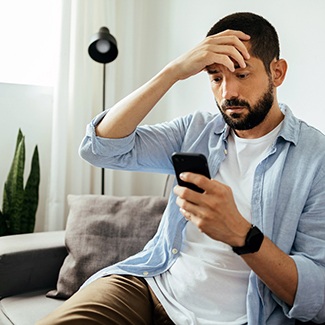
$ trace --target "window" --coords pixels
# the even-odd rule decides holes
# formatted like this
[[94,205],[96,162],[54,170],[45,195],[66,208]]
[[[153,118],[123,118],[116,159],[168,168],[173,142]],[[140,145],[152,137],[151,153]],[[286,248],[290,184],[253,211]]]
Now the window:
[[0,40],[1,44],[0,59],[0,82],[5,83],[25,84],[34,85],[53,86],[58,55],[60,24],[61,1],[57,0],[0,0]]

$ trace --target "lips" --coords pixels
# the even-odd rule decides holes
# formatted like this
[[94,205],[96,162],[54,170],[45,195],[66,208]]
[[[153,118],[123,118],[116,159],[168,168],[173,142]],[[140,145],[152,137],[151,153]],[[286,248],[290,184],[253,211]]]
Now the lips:
[[229,109],[233,110],[240,109],[242,109],[246,107],[244,106],[228,106],[227,105],[226,110]]
[[227,106],[226,108],[225,106],[225,111],[234,112],[238,113],[244,110],[245,109],[247,108],[244,106]]

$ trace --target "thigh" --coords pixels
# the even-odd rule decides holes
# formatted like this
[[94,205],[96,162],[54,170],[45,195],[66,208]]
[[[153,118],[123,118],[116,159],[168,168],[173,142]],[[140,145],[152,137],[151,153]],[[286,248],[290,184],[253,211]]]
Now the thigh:
[[38,323],[39,325],[72,324],[80,325],[87,324],[111,324],[140,325],[152,324],[152,299],[146,283],[135,277],[131,276],[126,276],[112,275],[112,276],[101,278],[95,281],[76,293],[55,311]]

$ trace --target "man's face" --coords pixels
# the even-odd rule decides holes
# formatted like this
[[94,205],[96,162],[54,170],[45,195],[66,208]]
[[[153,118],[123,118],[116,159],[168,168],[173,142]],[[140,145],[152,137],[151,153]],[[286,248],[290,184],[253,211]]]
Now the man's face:
[[235,72],[232,72],[222,65],[215,65],[207,69],[212,84],[212,88],[216,101],[217,105],[227,124],[235,130],[250,130],[264,121],[272,106],[274,101],[274,87],[270,76],[266,71],[264,66],[262,60],[252,57],[246,62],[247,66],[244,69],[237,66]]
[[[222,100],[220,106],[217,101],[218,108],[223,116],[226,123],[232,128],[236,130],[249,130],[262,123],[269,112],[273,104],[274,99],[273,90],[273,85],[270,80],[268,89],[262,94],[255,104],[249,104],[249,102],[245,100],[241,100],[236,98],[228,100],[226,99]],[[236,111],[232,112],[231,107],[244,107],[248,110],[246,114],[242,114]]]

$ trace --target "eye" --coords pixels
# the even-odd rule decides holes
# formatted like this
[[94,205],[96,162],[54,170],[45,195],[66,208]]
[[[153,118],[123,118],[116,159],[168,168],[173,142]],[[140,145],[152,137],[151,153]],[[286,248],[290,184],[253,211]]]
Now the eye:
[[247,73],[239,73],[238,75],[237,73],[237,78],[240,79],[245,79],[250,75]]
[[220,83],[222,79],[221,77],[215,77],[211,80],[215,83]]

